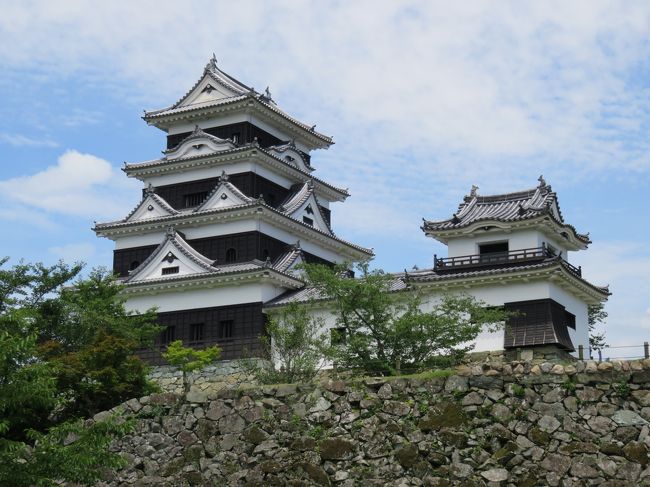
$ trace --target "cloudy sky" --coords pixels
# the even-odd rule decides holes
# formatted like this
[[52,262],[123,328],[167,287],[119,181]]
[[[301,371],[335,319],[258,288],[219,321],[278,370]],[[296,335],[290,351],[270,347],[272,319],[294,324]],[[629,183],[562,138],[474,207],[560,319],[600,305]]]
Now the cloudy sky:
[[96,238],[90,230],[94,222],[123,217],[138,201],[138,183],[125,177],[119,169],[123,161],[136,162],[156,157],[165,144],[164,134],[141,121],[142,110],[160,108],[176,101],[195,82],[213,51],[221,68],[261,91],[268,85],[281,108],[336,139],[333,148],[312,154],[317,176],[349,189],[353,197],[333,208],[333,226],[340,236],[376,250],[376,265],[391,271],[432,265],[432,254],[445,255],[445,249],[418,230],[422,219],[447,219],[473,183],[485,194],[534,187],[541,173],[559,194],[564,217],[582,232],[590,232],[594,245],[571,258],[595,284],[610,284],[608,337],[611,344],[637,344],[650,339],[650,208],[649,75],[650,3],[643,1],[473,2],[291,1],[96,2],[56,0],[3,5],[0,32],[0,255],[49,262],[83,260],[91,266],[111,264],[112,242]]

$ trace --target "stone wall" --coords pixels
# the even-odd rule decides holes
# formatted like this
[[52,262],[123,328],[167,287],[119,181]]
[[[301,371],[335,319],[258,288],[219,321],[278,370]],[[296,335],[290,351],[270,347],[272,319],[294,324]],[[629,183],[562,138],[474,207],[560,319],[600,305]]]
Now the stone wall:
[[434,373],[402,378],[372,378],[344,381],[331,379],[318,384],[220,388],[185,399],[172,393],[160,394],[129,401],[121,408],[138,418],[136,431],[113,446],[126,457],[129,466],[109,476],[100,486],[134,485],[303,486],[319,485],[354,486],[604,486],[650,485],[649,455],[650,439],[650,361],[557,363],[525,361],[511,362],[491,361],[487,357],[485,363],[460,366],[452,374]]

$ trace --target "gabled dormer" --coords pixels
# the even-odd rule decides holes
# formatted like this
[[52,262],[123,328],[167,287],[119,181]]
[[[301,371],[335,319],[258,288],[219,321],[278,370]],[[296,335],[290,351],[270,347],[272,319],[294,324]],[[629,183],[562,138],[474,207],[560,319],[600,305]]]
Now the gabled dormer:
[[298,267],[306,262],[305,256],[300,246],[300,241],[297,241],[287,252],[281,255],[272,263],[272,267],[280,272],[287,274],[291,274],[300,277],[304,276],[304,271]]
[[130,283],[168,278],[169,279],[190,275],[212,273],[218,270],[213,267],[214,261],[207,258],[194,250],[171,226],[167,232],[164,240],[144,262],[131,272],[125,282]]
[[223,139],[205,132],[196,124],[194,131],[179,143],[176,147],[164,151],[164,155],[163,160],[173,160],[188,157],[197,157],[234,149],[238,146],[233,140],[227,139]]
[[294,142],[290,141],[285,143],[272,146],[265,148],[267,152],[304,172],[310,172],[314,170],[310,165],[308,156],[297,149]]
[[230,184],[228,175],[223,171],[218,184],[207,197],[205,201],[193,211],[197,212],[243,205],[253,203],[254,199],[247,196],[231,183]]
[[278,208],[283,213],[295,219],[311,226],[328,234],[333,235],[330,225],[323,213],[319,202],[315,194],[313,181],[310,180],[300,186],[291,194],[287,198]]
[[143,200],[125,217],[124,222],[131,222],[167,216],[175,215],[180,213],[172,207],[161,197],[154,193],[154,189],[150,184],[146,190],[145,188]]

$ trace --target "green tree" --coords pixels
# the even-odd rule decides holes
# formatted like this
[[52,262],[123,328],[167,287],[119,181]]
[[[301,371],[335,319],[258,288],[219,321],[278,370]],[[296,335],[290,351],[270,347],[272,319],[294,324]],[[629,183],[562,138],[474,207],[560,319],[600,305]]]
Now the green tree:
[[258,381],[265,384],[306,382],[313,379],[331,354],[330,337],[324,333],[324,320],[312,316],[306,307],[296,303],[292,303],[275,315],[271,316],[266,327],[266,335],[262,337],[262,345],[264,356],[270,360],[271,366],[265,366],[258,361],[249,360],[245,361],[245,368],[255,376]]
[[588,308],[588,320],[589,340],[590,352],[595,351],[599,351],[608,346],[605,340],[605,332],[598,333],[595,328],[600,324],[604,324],[609,314],[604,309],[604,303],[600,303],[596,305],[590,305]]
[[184,392],[187,393],[190,387],[188,374],[195,371],[203,369],[214,361],[218,360],[221,354],[221,349],[217,346],[208,347],[200,350],[184,347],[181,340],[177,340],[170,343],[166,350],[162,355],[165,360],[171,365],[176,367],[182,371],[182,376]]
[[88,426],[81,418],[96,411],[113,407],[128,397],[138,396],[149,387],[146,381],[146,369],[134,356],[134,352],[155,330],[151,312],[140,318],[126,312],[119,294],[120,288],[106,271],[93,271],[88,279],[79,279],[80,263],[70,266],[60,263],[50,267],[39,264],[19,264],[12,267],[5,267],[7,258],[0,261],[0,485],[24,486],[39,485],[57,485],[61,481],[91,483],[98,478],[104,468],[117,466],[121,459],[107,450],[109,442],[129,431],[130,425],[115,418]]
[[409,288],[398,292],[392,291],[396,278],[379,270],[370,271],[368,261],[355,265],[360,277],[349,279],[346,266],[329,267],[321,265],[308,265],[304,267],[311,285],[318,289],[322,295],[330,298],[337,320],[337,324],[345,336],[345,343],[336,347],[335,358],[342,366],[374,373],[393,374],[398,363],[405,369],[416,369],[429,366],[442,358],[457,360],[474,346],[472,342],[484,328],[494,330],[501,327],[507,316],[504,311],[488,307],[471,297],[446,295],[427,312],[422,311],[422,298],[416,289]]

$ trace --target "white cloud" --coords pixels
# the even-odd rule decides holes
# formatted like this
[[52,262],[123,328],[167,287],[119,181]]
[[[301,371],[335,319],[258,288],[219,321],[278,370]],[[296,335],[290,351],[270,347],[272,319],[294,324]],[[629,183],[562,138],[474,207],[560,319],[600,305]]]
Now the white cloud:
[[45,215],[59,214],[90,218],[116,218],[129,209],[123,201],[132,201],[137,198],[137,185],[114,170],[109,162],[90,154],[85,154],[69,149],[59,157],[56,164],[36,174],[0,181],[0,199],[4,200],[5,210],[22,210],[26,207],[35,210],[40,210]]
[[48,147],[53,148],[59,145],[57,142],[47,138],[42,139],[40,138],[34,138],[19,134],[0,133],[0,143],[2,143],[17,147]]

